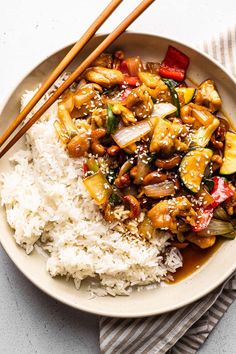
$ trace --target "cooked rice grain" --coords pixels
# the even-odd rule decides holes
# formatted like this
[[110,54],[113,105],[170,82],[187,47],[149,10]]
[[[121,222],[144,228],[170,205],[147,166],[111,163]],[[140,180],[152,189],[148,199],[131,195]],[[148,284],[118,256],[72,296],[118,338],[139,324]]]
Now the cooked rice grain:
[[[148,242],[138,237],[131,236],[121,221],[112,224],[105,222],[99,210],[91,199],[82,182],[83,172],[83,158],[75,159],[69,158],[65,149],[57,137],[53,125],[57,112],[55,104],[26,134],[26,141],[27,149],[18,151],[11,160],[12,168],[10,172],[2,174],[1,181],[1,203],[5,206],[8,223],[15,230],[14,235],[16,242],[29,253],[33,250],[36,241],[40,241],[40,245],[48,252],[48,257],[46,267],[51,276],[65,276],[73,278],[78,289],[82,280],[88,277],[94,277],[98,295],[128,295],[133,287],[157,283],[164,279],[169,272],[173,272],[182,265],[181,256],[177,249],[168,250],[168,240],[170,236],[166,233]],[[23,100],[24,106],[33,93],[28,91]],[[130,222],[130,229],[137,230],[137,222]],[[122,220],[122,210],[117,210],[117,214]],[[93,292],[95,291],[94,287],[90,286]],[[123,210],[123,215],[128,213]]]

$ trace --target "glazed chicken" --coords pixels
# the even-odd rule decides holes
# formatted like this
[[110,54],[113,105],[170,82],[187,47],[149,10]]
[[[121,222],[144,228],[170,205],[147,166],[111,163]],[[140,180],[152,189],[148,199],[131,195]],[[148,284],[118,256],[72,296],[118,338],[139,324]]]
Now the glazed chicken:
[[[191,243],[201,248],[211,247],[221,235],[229,239],[236,237],[235,224],[229,221],[229,216],[234,216],[236,211],[235,193],[236,169],[236,134],[231,131],[227,120],[217,115],[222,103],[214,80],[206,80],[197,88],[187,82],[186,73],[190,59],[176,48],[169,46],[166,56],[161,63],[155,62],[144,64],[139,56],[125,58],[125,53],[119,50],[114,53],[103,53],[78,79],[78,86],[68,91],[62,96],[58,106],[58,118],[55,122],[55,128],[70,157],[84,159],[84,184],[91,197],[98,206],[106,222],[119,223],[120,217],[127,225],[134,220],[138,223],[139,232],[135,235],[144,239],[156,238],[161,229],[167,231],[172,237],[171,241],[181,249]],[[120,215],[116,209],[122,206],[125,217]]]
[[218,92],[216,88],[216,86],[213,80],[205,80],[199,87],[196,94],[195,100],[196,104],[202,105],[208,107],[210,111],[214,113],[214,112],[219,110],[221,107],[222,102]]
[[161,201],[154,206],[147,214],[155,228],[162,229],[167,229],[173,232],[177,232],[178,228],[178,218],[182,217],[181,218],[188,224],[195,226],[196,214],[190,202],[187,198],[183,196],[184,197],[179,197]]

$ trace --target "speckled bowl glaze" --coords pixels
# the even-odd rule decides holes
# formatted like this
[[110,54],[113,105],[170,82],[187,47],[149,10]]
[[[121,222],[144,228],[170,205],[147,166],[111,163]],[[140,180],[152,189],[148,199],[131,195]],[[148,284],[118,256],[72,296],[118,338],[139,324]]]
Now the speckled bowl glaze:
[[[7,225],[5,210],[0,208],[0,240],[8,255],[25,276],[34,284],[46,293],[58,300],[75,308],[96,314],[119,317],[136,317],[154,315],[177,309],[202,297],[219,285],[236,269],[236,240],[225,242],[203,266],[188,277],[177,284],[161,286],[152,290],[135,291],[128,297],[123,296],[113,297],[105,297],[90,299],[85,282],[79,291],[75,289],[73,282],[67,282],[63,279],[58,278],[54,279],[50,277],[45,268],[45,258],[35,251],[30,255],[26,255],[24,250],[17,246],[13,237],[13,230]],[[166,38],[144,34],[130,33],[125,33],[111,45],[110,50],[117,48],[123,49],[129,55],[139,55],[146,61],[161,61],[169,44],[174,45],[190,57],[190,66],[188,72],[189,77],[198,83],[208,78],[215,80],[223,100],[223,109],[233,121],[236,113],[236,102],[235,97],[236,83],[223,67],[206,55],[188,46]],[[31,90],[35,88],[39,82],[43,81],[64,56],[70,47],[59,50],[35,68],[17,85],[15,90],[7,100],[2,110],[0,124],[1,134],[19,112],[19,99],[25,89]],[[105,36],[95,36],[68,70],[71,69],[87,56],[89,52],[103,40]],[[24,143],[24,138],[0,160],[0,174],[10,168],[9,159]]]

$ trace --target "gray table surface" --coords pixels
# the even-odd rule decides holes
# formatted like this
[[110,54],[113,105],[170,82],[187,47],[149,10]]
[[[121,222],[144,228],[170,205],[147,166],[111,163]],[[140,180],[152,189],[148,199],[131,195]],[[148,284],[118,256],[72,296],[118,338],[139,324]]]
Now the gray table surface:
[[[58,302],[44,294],[26,279],[19,271],[8,257],[2,247],[0,247],[0,287],[1,291],[0,302],[0,353],[11,354],[29,354],[34,353],[43,354],[47,353],[56,354],[72,353],[91,354],[99,354],[98,322],[98,317],[71,308]],[[236,353],[235,339],[236,327],[236,301],[224,316],[199,352],[201,354],[209,354],[213,353],[218,354],[232,354]]]
[[[55,301],[40,291],[21,274],[0,246],[0,354],[19,354],[43,353],[58,354],[71,353],[94,354],[99,353],[98,330],[98,318],[70,308]],[[0,104],[14,87],[16,83],[39,62],[56,50],[78,39],[80,35],[109,0],[71,0],[67,2],[60,0],[42,0],[38,1],[26,0],[9,0],[1,3],[0,18],[0,68],[1,72],[0,89],[1,94]],[[235,24],[235,13],[236,5],[235,0],[200,0],[196,3],[192,0],[181,0],[177,2],[170,0],[160,0],[130,27],[132,31],[155,33],[194,45],[199,42],[208,39],[222,31],[226,31],[229,26]],[[200,351],[200,354],[232,354],[236,353],[236,301],[230,308]],[[104,33],[109,32],[140,0],[125,0],[114,16],[100,29]]]

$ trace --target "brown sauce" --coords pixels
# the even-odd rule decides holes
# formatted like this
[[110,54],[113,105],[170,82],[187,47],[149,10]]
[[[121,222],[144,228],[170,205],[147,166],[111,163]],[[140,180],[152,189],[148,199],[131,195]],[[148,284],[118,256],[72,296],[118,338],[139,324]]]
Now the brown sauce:
[[[208,261],[211,256],[218,250],[224,241],[225,240],[219,238],[213,247],[206,249],[201,249],[194,244],[190,244],[186,249],[180,250],[183,257],[183,267],[177,269],[176,273],[172,274],[174,280],[169,283],[172,284],[177,283],[193,273],[197,270]],[[224,118],[228,121],[230,126],[230,130],[236,132],[236,127],[232,120],[226,112],[222,108],[221,110],[222,118]],[[199,86],[193,79],[188,78],[185,80],[187,84],[196,88]]]
[[217,251],[224,241],[225,240],[219,239],[218,239],[214,246],[211,247],[207,249],[201,249],[195,245],[191,244],[186,248],[180,251],[183,257],[183,267],[177,269],[176,273],[173,274],[173,278],[174,278],[173,282],[170,282],[171,284],[176,283],[182,280],[193,273],[194,272],[198,269]]

